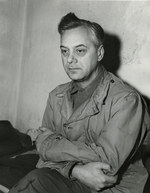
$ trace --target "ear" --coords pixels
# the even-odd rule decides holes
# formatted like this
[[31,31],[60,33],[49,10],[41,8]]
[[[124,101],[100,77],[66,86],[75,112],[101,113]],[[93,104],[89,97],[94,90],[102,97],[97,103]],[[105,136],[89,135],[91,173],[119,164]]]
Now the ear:
[[104,55],[104,51],[105,53],[103,45],[100,45],[97,51],[98,51],[98,61],[101,61]]

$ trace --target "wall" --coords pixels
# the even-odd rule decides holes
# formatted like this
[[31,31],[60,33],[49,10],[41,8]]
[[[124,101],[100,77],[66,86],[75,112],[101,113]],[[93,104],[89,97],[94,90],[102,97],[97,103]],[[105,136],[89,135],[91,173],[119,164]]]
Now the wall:
[[[106,32],[106,56],[103,62],[111,62],[111,65],[105,65],[109,70],[109,68],[117,74],[123,79],[135,87],[137,90],[150,99],[150,56],[149,52],[150,44],[150,37],[149,33],[150,25],[150,1],[80,1],[34,0],[19,1],[13,0],[16,5],[22,6],[24,2],[26,2],[24,11],[16,6],[11,11],[10,15],[7,13],[6,21],[1,24],[3,26],[5,22],[8,26],[7,33],[11,34],[19,35],[16,27],[24,24],[23,37],[23,51],[21,55],[21,51],[16,49],[18,53],[17,57],[11,58],[15,67],[13,71],[10,61],[4,62],[8,64],[8,68],[2,67],[3,75],[6,70],[11,70],[7,73],[8,78],[2,90],[4,92],[2,100],[0,100],[2,105],[7,108],[4,117],[14,119],[11,114],[17,103],[18,105],[15,126],[20,130],[25,132],[28,128],[37,128],[40,126],[49,91],[59,84],[69,80],[64,71],[61,62],[59,47],[59,35],[57,32],[57,24],[62,16],[69,12],[75,12],[77,16],[83,18],[98,22],[102,25]],[[7,52],[14,52],[8,43],[6,52],[4,52],[4,45],[2,53],[6,54],[3,59],[8,60],[6,56]],[[19,79],[20,91],[17,87],[17,79],[13,80],[14,76],[19,74],[18,69],[20,69],[20,81]],[[9,11],[10,7],[11,1],[5,0],[5,4]],[[20,14],[22,10],[23,15],[19,15],[20,19],[17,17],[12,20],[12,15]],[[19,93],[17,101],[15,90]],[[15,62],[15,60],[19,61],[21,57],[21,63]],[[22,19],[25,12],[25,20]],[[12,41],[13,35],[11,35],[10,41]],[[7,95],[6,100],[4,100],[5,94]],[[10,105],[6,107],[7,102]],[[15,24],[18,26],[11,27]],[[12,97],[9,93],[13,93]],[[9,113],[9,117],[5,115]],[[10,104],[7,101],[11,100]]]
[[24,19],[24,15],[25,1],[13,0],[0,0],[0,120],[10,120],[13,125],[15,125],[16,120],[17,104],[19,89],[19,84],[21,63],[22,43],[23,29]]
[[29,128],[39,128],[43,114],[48,96],[48,94],[55,86],[68,79],[62,68],[59,50],[59,36],[57,32],[57,23],[60,18],[59,14],[60,13],[56,14],[59,7],[57,9],[57,4],[52,1],[33,1],[27,1],[26,24],[25,30],[24,48],[22,64],[22,72],[20,88],[20,92],[18,104],[18,116],[16,124],[16,127],[22,130],[26,130]]

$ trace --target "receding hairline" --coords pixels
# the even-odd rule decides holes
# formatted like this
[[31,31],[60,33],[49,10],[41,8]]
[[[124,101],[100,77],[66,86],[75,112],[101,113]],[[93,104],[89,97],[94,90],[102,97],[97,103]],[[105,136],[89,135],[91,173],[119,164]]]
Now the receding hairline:
[[60,34],[61,38],[65,32],[68,31],[73,30],[78,28],[82,28],[86,30],[87,32],[87,33],[91,39],[92,43],[93,41],[94,46],[98,47],[102,45],[103,45],[101,41],[101,45],[97,40],[97,37],[93,29],[89,26],[85,24],[84,24],[82,25],[81,25],[67,29],[62,30],[62,33]]
[[74,13],[71,12],[66,15],[62,17],[58,25],[58,31],[60,35],[66,31],[70,29],[72,29],[83,26],[84,27],[89,30],[92,35],[92,40],[93,40],[95,45],[98,47],[101,45],[103,45],[105,37],[105,33],[101,25],[95,22],[91,22],[91,21],[78,18]]

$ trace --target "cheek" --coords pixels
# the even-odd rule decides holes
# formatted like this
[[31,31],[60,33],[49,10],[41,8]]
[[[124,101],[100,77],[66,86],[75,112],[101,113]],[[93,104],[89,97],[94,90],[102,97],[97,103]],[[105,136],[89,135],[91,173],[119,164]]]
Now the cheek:
[[65,59],[62,59],[62,61],[63,67],[66,73],[67,73],[68,69],[68,67],[67,63]]
[[80,64],[81,64],[83,69],[86,70],[88,70],[90,68],[92,61],[90,57],[85,57],[87,58],[83,58],[80,60]]
[[63,62],[64,64],[65,59],[61,54],[62,63]]
[[97,60],[96,59],[91,57],[92,58],[86,58],[88,59],[84,60],[82,64],[83,64],[84,73],[85,72],[90,73],[92,71],[97,67]]
[[64,67],[66,64],[66,58],[62,57],[62,63]]

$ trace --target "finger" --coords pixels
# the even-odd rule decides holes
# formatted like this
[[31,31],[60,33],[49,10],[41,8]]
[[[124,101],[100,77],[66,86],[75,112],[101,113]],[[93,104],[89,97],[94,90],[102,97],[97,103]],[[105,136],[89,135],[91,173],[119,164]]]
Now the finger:
[[110,165],[106,163],[101,162],[97,162],[97,167],[102,170],[105,170],[110,171],[111,169]]
[[117,182],[117,176],[109,176],[105,175],[106,182],[107,184],[111,184],[111,185]]
[[39,130],[39,131],[43,132],[47,130],[48,129],[44,127],[40,127]]

